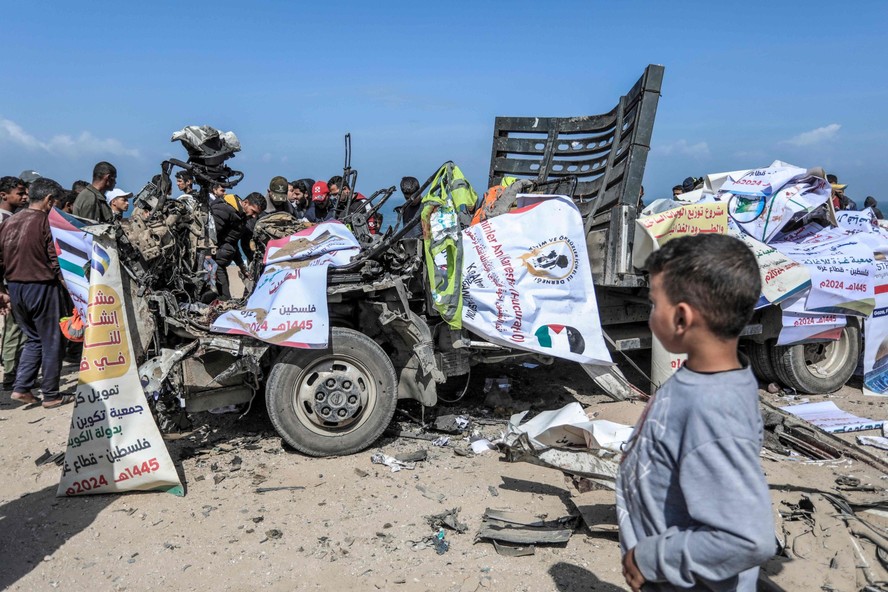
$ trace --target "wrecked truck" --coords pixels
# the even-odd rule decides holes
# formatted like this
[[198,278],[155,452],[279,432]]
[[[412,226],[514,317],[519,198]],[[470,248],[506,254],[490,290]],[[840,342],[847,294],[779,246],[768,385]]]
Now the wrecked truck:
[[[186,429],[189,413],[252,402],[262,396],[274,427],[287,443],[309,456],[352,454],[372,444],[389,425],[399,399],[415,399],[425,406],[457,401],[465,392],[473,365],[525,358],[551,363],[552,357],[493,344],[447,324],[433,306],[421,231],[422,200],[430,190],[431,176],[400,211],[396,224],[381,235],[370,233],[368,221],[394,193],[394,186],[378,191],[357,208],[350,197],[338,209],[337,218],[348,225],[363,248],[347,265],[329,269],[327,297],[331,330],[328,348],[300,349],[277,346],[248,337],[212,332],[212,320],[244,301],[216,301],[208,257],[213,251],[208,189],[215,184],[233,188],[244,176],[227,165],[240,148],[235,134],[192,125],[172,135],[188,152],[187,160],[164,160],[161,173],[137,195],[133,215],[116,226],[92,229],[92,234],[108,233],[116,243],[124,278],[127,312],[135,329],[133,339],[140,379],[163,431]],[[613,110],[601,115],[570,118],[496,118],[489,186],[500,185],[505,175],[522,180],[522,192],[570,195],[582,213],[596,275],[603,287],[642,288],[644,279],[626,270],[636,209],[664,68],[652,65]],[[257,259],[251,269],[260,271],[263,244],[304,229],[306,222],[272,214],[256,231]],[[190,171],[200,188],[195,194],[172,199],[169,182],[175,168]],[[629,297],[617,305],[640,320],[648,311]],[[354,188],[357,172],[350,168],[350,146],[347,137],[344,179]],[[501,201],[490,208],[489,216],[509,209]],[[472,212],[461,212],[460,225],[468,226]],[[614,309],[613,297],[602,300]]]
[[[633,262],[634,249],[642,237],[637,236],[641,207],[642,181],[665,68],[649,65],[640,79],[608,114],[574,118],[498,117],[495,124],[489,182],[492,187],[508,175],[558,185],[557,191],[571,195],[583,214],[588,249],[601,323],[610,349],[624,361],[638,368],[631,354],[652,348],[652,336],[648,326],[650,306],[647,296],[648,277]],[[852,377],[861,354],[862,316],[849,315],[837,339],[807,339],[785,345],[777,345],[783,323],[781,306],[772,304],[758,309],[740,338],[757,378],[766,383],[779,383],[805,393],[826,394],[841,388]],[[835,226],[835,216],[828,204],[806,219],[822,219],[824,226]],[[822,171],[813,170],[815,175],[824,176]]]

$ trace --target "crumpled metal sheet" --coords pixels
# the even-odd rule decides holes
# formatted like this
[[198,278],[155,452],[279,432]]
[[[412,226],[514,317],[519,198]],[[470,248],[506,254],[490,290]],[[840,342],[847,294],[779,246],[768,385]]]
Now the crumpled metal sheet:
[[475,538],[480,539],[487,539],[504,543],[510,543],[518,545],[551,544],[566,543],[572,534],[576,523],[576,516],[567,516],[554,520],[548,521],[536,516],[525,513],[487,508],[484,513],[482,526]]
[[560,470],[569,474],[588,478],[609,489],[615,489],[615,482],[619,467],[618,455],[601,450],[552,448],[537,449],[531,443],[527,433],[522,435],[508,447],[507,455],[509,462],[526,462]]
[[222,132],[210,126],[205,125],[201,126],[190,125],[172,134],[171,141],[184,141],[191,145],[196,147],[202,145],[208,141],[218,137],[231,152],[236,152],[241,150],[240,143],[236,135],[232,131]]
[[162,384],[174,366],[197,348],[199,341],[194,341],[184,347],[176,349],[162,349],[161,354],[144,362],[138,369],[139,378],[146,396],[155,397],[159,396]]

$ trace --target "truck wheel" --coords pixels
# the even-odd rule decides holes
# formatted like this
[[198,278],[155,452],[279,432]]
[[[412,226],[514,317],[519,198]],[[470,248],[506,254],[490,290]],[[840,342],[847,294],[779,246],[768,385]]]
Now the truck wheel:
[[856,367],[860,350],[860,334],[857,326],[845,326],[840,339],[833,341],[785,346],[773,346],[772,351],[772,360],[774,368],[781,382],[801,392],[815,394],[826,394],[838,390],[850,379]]
[[773,342],[758,343],[750,341],[746,343],[746,348],[754,374],[763,382],[768,383],[777,382],[779,378],[777,373],[773,366],[771,350],[773,347]]
[[286,442],[301,452],[311,456],[331,456],[352,454],[370,446],[389,425],[397,404],[397,377],[392,363],[380,346],[367,336],[350,329],[333,327],[330,346],[323,350],[287,350],[273,366],[266,387],[266,403],[271,420],[276,430]]

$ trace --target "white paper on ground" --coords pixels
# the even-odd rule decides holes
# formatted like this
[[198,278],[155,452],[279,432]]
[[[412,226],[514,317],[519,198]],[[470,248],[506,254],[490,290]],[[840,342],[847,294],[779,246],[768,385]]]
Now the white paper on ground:
[[523,424],[519,424],[527,412],[516,414],[510,418],[505,442],[510,445],[522,434],[526,434],[535,447],[543,448],[550,447],[583,446],[590,448],[605,448],[620,451],[622,446],[629,438],[634,428],[605,420],[590,420],[579,403],[575,402],[556,410],[545,411]]
[[857,436],[856,439],[858,444],[872,446],[884,450],[888,450],[888,438],[880,436]]
[[827,432],[836,433],[869,430],[881,428],[883,421],[859,417],[844,411],[837,407],[833,401],[823,401],[821,402],[781,407],[781,409],[820,428]]

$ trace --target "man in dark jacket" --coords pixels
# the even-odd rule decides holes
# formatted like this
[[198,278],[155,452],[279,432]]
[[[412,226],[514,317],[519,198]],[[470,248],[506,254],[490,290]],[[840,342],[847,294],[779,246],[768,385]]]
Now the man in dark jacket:
[[216,291],[221,300],[229,300],[231,297],[227,267],[234,261],[241,268],[245,267],[238,247],[244,222],[242,216],[222,198],[211,196],[209,211],[215,227],[216,241],[216,251],[213,259],[217,265],[216,276]]
[[255,253],[255,249],[252,240],[255,227],[257,222],[262,218],[268,215],[266,211],[267,207],[266,197],[256,191],[246,196],[242,203],[247,218],[242,231],[240,239],[240,245],[248,263],[251,262]]
[[75,201],[73,208],[73,215],[100,223],[110,223],[113,219],[112,211],[106,200],[105,193],[115,188],[117,177],[117,169],[110,163],[104,161],[96,164],[93,171],[93,178],[92,183],[82,190]]
[[43,408],[54,408],[72,401],[71,396],[59,394],[63,346],[59,320],[63,313],[66,299],[61,281],[61,274],[49,226],[48,215],[56,201],[64,197],[65,191],[55,180],[41,178],[34,181],[29,189],[29,207],[7,220],[0,228],[0,279],[5,280],[6,286],[0,281],[0,303],[8,299],[16,322],[27,337],[16,374],[12,398],[23,403],[34,403],[39,400],[32,393],[39,373],[42,369],[41,387]]

